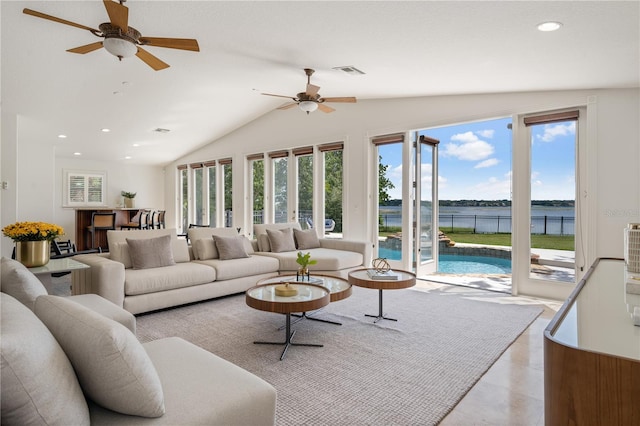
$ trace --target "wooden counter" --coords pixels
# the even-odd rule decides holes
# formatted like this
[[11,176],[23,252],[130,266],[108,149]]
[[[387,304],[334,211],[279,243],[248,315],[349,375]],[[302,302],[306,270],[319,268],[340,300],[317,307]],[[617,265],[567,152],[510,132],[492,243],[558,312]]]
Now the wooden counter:
[[631,313],[638,300],[625,292],[625,263],[619,259],[598,259],[572,293],[544,331],[544,365],[545,425],[640,425],[640,327],[634,326]]
[[[114,208],[104,207],[102,208],[79,208],[75,209],[75,224],[76,246],[78,251],[86,250],[91,248],[91,236],[87,229],[91,224],[91,220],[93,212],[104,212],[108,213],[112,212],[116,212],[116,229],[119,230],[120,226],[130,222],[132,218],[136,215],[140,208]],[[107,231],[96,231],[96,245],[100,247],[104,250],[108,250],[108,246],[106,234]]]

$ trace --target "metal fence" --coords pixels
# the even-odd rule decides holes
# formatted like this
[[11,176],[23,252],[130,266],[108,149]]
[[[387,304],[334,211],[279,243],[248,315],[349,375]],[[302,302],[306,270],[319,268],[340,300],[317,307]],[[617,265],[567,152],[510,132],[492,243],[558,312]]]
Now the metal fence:
[[[467,230],[471,233],[487,234],[498,233],[512,233],[512,220],[511,216],[497,215],[455,215],[447,214],[445,215],[439,215],[439,226],[442,231],[453,231],[455,228],[459,233],[461,228]],[[531,216],[531,233],[543,235],[575,235],[575,218],[571,216],[554,216],[544,215],[544,216]],[[401,214],[384,214],[380,216],[380,224],[385,227],[392,226],[401,226],[402,218]]]

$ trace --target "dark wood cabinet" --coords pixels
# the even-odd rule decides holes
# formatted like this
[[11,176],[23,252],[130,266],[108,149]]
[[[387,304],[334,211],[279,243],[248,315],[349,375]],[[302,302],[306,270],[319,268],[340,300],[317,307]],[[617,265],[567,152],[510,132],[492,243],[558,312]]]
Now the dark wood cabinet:
[[[75,225],[76,245],[77,251],[87,250],[91,248],[91,236],[87,229],[91,226],[92,214],[95,212],[116,212],[116,229],[119,230],[120,226],[130,222],[140,209],[136,208],[106,208],[79,208],[75,210]],[[104,248],[108,247],[107,240],[106,231],[96,231],[96,245]]]

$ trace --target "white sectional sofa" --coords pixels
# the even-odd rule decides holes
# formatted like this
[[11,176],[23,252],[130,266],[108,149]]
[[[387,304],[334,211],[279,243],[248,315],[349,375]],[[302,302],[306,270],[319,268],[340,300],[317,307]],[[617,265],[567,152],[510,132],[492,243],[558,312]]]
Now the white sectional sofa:
[[135,337],[135,319],[133,315],[94,295],[63,297],[49,296],[39,280],[18,262],[3,258],[0,300],[0,349],[1,355],[0,424],[5,425],[48,424],[55,425],[275,425],[276,389],[255,375],[180,338],[172,337],[141,344]]
[[[242,292],[253,286],[261,279],[284,273],[291,273],[297,270],[296,260],[298,249],[294,244],[288,252],[274,252],[266,241],[261,248],[260,239],[251,241],[240,235],[232,228],[193,228],[188,231],[190,247],[186,240],[177,238],[175,229],[123,231],[108,231],[109,253],[78,255],[75,259],[91,267],[87,269],[72,271],[72,294],[96,293],[135,315],[142,313]],[[310,271],[346,277],[349,270],[367,265],[370,261],[370,250],[367,243],[339,240],[320,239],[317,248],[299,250],[312,252],[311,258],[319,262]],[[300,229],[298,223],[270,225],[256,225],[258,237],[264,240],[267,230]]]

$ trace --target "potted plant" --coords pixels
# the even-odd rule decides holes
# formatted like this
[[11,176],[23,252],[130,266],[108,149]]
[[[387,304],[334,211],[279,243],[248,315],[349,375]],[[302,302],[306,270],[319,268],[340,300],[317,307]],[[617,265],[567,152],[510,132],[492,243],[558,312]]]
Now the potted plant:
[[297,274],[297,278],[301,278],[303,281],[305,276],[309,279],[309,273],[308,266],[312,265],[317,264],[317,260],[310,260],[310,252],[303,254],[302,252],[298,252],[297,255],[296,263],[300,265],[300,267]]
[[134,199],[136,195],[137,194],[133,192],[121,191],[121,194],[124,198],[124,202],[125,208],[133,208],[134,206]]
[[3,234],[13,240],[16,245],[16,259],[27,267],[43,266],[49,262],[50,250],[50,242],[59,236],[64,235],[64,229],[58,225],[42,222],[18,222],[7,226],[2,229]]

